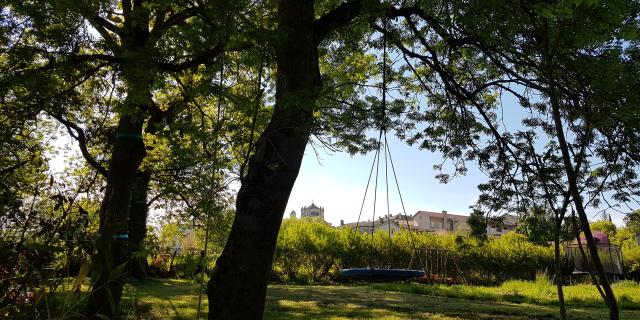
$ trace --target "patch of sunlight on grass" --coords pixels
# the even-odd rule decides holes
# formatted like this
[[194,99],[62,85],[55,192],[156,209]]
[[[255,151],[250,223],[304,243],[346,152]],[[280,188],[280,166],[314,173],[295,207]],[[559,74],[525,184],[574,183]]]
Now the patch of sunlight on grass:
[[[513,280],[508,281],[497,287],[487,287],[463,285],[454,285],[450,286],[437,284],[433,285],[413,284],[373,284],[368,286],[374,289],[384,290],[463,299],[470,300],[495,301],[502,301],[516,303],[525,303],[541,305],[557,306],[557,289],[551,282],[542,280],[528,281]],[[603,302],[597,290],[593,285],[579,285],[563,286],[567,306],[598,308],[603,307]],[[640,285],[634,282],[622,281],[612,286],[622,309],[633,310],[640,310]]]
[[[455,286],[410,284],[375,284],[364,286],[317,286],[271,285],[268,290],[264,318],[269,320],[290,319],[321,319],[332,320],[355,319],[383,319],[387,320],[414,319],[452,320],[485,319],[511,320],[516,319],[557,319],[557,307],[551,302],[555,297],[554,287],[539,283],[526,282],[508,282],[498,287]],[[148,319],[160,320],[171,319],[196,319],[199,284],[188,280],[150,280],[127,285],[124,298],[128,309],[124,318],[129,320]],[[568,307],[569,319],[606,319],[607,311],[602,303],[594,305],[587,303]],[[637,285],[627,283],[615,286],[621,301],[637,301],[640,294],[640,289]],[[593,296],[592,286],[573,286],[566,289],[573,302]],[[621,309],[621,319],[640,319],[640,311]],[[201,318],[206,318],[207,304],[206,295],[203,295]]]
[[285,309],[301,310],[301,309],[309,311],[319,311],[320,309],[318,306],[318,302],[316,301],[298,301],[282,300],[278,300],[278,307],[281,308]]

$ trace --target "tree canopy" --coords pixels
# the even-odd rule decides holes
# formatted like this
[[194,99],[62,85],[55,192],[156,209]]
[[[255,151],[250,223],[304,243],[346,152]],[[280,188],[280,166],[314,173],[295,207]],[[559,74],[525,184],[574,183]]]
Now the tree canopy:
[[[619,317],[616,302],[596,253],[586,211],[597,207],[630,209],[640,195],[640,136],[638,41],[638,3],[626,0],[594,1],[376,1],[372,0],[186,1],[5,1],[0,2],[0,133],[0,231],[17,237],[18,248],[36,239],[50,247],[64,243],[82,249],[82,258],[91,262],[92,287],[87,317],[117,317],[123,282],[128,274],[145,273],[133,264],[142,251],[150,209],[177,216],[206,233],[228,223],[226,213],[235,201],[235,218],[208,285],[210,318],[260,318],[282,217],[308,142],[350,153],[373,151],[379,143],[371,131],[384,128],[408,143],[441,155],[448,164],[434,167],[442,183],[465,173],[472,164],[489,176],[474,207],[480,231],[491,213],[506,211],[520,214],[523,220],[550,223],[554,234],[543,234],[535,222],[525,231],[543,241],[554,240],[558,267],[561,229],[566,220],[578,225],[587,238],[596,278],[613,320]],[[49,162],[62,134],[72,137],[81,158],[69,157],[68,175],[62,179],[53,176]],[[504,108],[517,108],[518,123],[505,123]],[[61,226],[78,226],[74,245]],[[236,194],[228,186],[240,185]],[[506,105],[506,97],[518,103]]]

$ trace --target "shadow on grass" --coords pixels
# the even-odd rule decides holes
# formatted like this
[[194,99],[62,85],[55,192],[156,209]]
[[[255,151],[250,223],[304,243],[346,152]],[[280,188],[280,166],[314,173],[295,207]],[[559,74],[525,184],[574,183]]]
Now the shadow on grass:
[[[265,319],[344,319],[363,318],[386,319],[549,319],[555,318],[552,309],[543,307],[515,305],[503,303],[490,305],[480,302],[471,302],[464,300],[439,297],[430,297],[394,292],[382,292],[363,287],[312,287],[272,286],[269,290]],[[580,319],[588,319],[586,312]]]
[[[478,296],[474,296],[474,300],[430,295],[388,291],[367,286],[317,286],[271,285],[268,290],[264,319],[385,319],[389,320],[410,319],[436,319],[440,320],[483,319],[557,319],[557,307],[548,305],[518,304],[505,301],[487,301]],[[130,300],[130,307],[136,311],[129,311],[127,319],[196,319],[199,287],[197,283],[187,280],[150,280],[129,285],[125,298]],[[607,317],[607,310],[603,308],[568,308],[569,319],[602,319]],[[640,319],[640,312],[636,311],[622,310],[621,319]],[[206,318],[208,308],[206,296],[204,294],[201,317]],[[521,297],[512,297],[514,301],[520,302]]]

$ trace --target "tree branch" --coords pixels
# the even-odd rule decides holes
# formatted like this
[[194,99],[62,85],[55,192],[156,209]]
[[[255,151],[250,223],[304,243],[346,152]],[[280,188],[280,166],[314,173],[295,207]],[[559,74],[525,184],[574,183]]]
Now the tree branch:
[[183,71],[190,68],[199,66],[199,65],[213,62],[215,59],[225,51],[224,44],[219,42],[217,45],[194,56],[189,60],[180,63],[162,62],[159,63],[159,66],[162,71],[169,72],[178,72]]
[[76,124],[66,119],[61,115],[48,111],[46,111],[49,115],[57,120],[65,126],[71,137],[78,141],[81,152],[87,163],[103,176],[106,177],[108,176],[108,170],[98,163],[88,150],[87,145],[87,139],[83,129]]
[[363,9],[365,0],[351,0],[341,5],[325,14],[314,22],[313,28],[314,30],[314,38],[317,44],[318,43],[325,39],[328,35],[330,33],[337,29],[346,25],[359,15]]
[[122,34],[122,29],[110,23],[103,18],[96,15],[92,15],[85,17],[97,31],[106,42],[109,47],[113,52],[117,52],[119,47],[117,43],[116,38],[109,32],[111,32],[119,36]]
[[151,30],[150,35],[150,42],[154,43],[163,36],[166,31],[172,27],[182,22],[191,17],[196,16],[201,7],[189,7],[189,8],[174,14],[169,17],[165,20],[158,20],[158,24]]

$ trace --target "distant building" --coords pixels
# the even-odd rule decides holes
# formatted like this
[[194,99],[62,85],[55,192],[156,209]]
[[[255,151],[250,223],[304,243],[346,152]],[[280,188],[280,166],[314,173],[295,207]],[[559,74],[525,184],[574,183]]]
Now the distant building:
[[364,221],[349,223],[345,224],[341,219],[341,227],[348,227],[352,229],[357,228],[360,233],[371,233],[372,229],[376,231],[380,230],[384,232],[390,232],[392,237],[399,229],[408,229],[414,231],[418,231],[418,225],[411,217],[400,214],[389,216],[380,217],[373,222],[371,221]]
[[[418,230],[439,233],[458,232],[470,232],[470,228],[467,222],[469,217],[464,215],[451,214],[444,210],[441,212],[419,211],[412,217],[418,225]],[[503,215],[500,223],[490,223],[487,227],[487,235],[498,237],[508,232],[515,230],[518,220],[517,216],[505,214]]]
[[373,228],[373,231],[381,230],[387,233],[391,228],[391,233],[392,235],[400,229],[399,225],[394,222],[389,222],[385,219],[380,218],[373,222],[369,220],[370,221],[364,221],[342,224],[341,227],[347,227],[352,229],[356,229],[361,233],[371,233]]
[[469,232],[470,229],[467,223],[468,216],[451,214],[444,210],[441,212],[419,211],[413,216],[413,220],[417,223],[419,231],[437,232],[439,233],[454,232]]
[[[440,212],[418,211],[414,216],[405,215],[401,214],[393,215],[389,218],[385,216],[379,218],[375,221],[362,221],[358,223],[344,223],[343,219],[339,222],[341,227],[348,227],[354,229],[357,227],[359,232],[362,233],[380,230],[387,232],[391,229],[392,236],[398,229],[406,229],[414,231],[419,231],[441,233],[459,232],[464,233],[472,231],[467,222],[469,217],[464,215],[451,214],[444,210]],[[500,223],[491,224],[487,226],[487,235],[490,236],[498,237],[508,232],[515,230],[518,220],[517,216],[505,214],[503,215]]]
[[324,209],[323,207],[319,207],[317,206],[312,202],[313,203],[309,206],[303,206],[301,209],[301,218],[304,217],[318,217],[322,218],[323,221],[324,219]]
[[498,237],[511,231],[513,231],[517,228],[518,217],[513,215],[505,214],[501,217],[501,223],[490,223],[487,226],[487,236],[494,236]]

